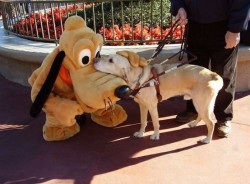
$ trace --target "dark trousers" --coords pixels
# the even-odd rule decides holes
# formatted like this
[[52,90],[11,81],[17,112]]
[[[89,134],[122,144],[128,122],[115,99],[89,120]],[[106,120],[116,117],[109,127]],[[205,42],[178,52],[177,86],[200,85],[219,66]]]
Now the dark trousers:
[[[217,97],[215,104],[214,112],[215,116],[218,121],[225,121],[233,119],[233,105],[235,90],[236,71],[238,50],[238,46],[234,48],[230,49],[225,49],[225,35],[227,31],[227,21],[223,21],[214,23],[206,24],[202,24],[189,21],[188,29],[187,42],[187,49],[195,55],[197,56],[197,60],[191,63],[197,65],[202,66],[208,68],[217,73],[223,78],[224,84]],[[187,111],[195,112],[195,109],[191,100],[187,100]]]

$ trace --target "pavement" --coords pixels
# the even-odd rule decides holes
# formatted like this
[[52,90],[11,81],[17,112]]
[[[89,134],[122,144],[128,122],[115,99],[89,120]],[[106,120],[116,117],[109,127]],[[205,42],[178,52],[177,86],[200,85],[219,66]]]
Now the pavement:
[[250,123],[249,119],[250,109],[250,91],[236,93],[236,98],[234,102],[234,118],[232,124],[232,132],[229,138],[218,138],[215,134],[212,143],[204,145],[196,142],[204,137],[207,131],[203,121],[196,128],[190,128],[185,124],[178,124],[173,120],[176,115],[184,110],[184,101],[179,97],[172,98],[159,104],[159,110],[161,129],[161,136],[159,142],[148,139],[153,130],[151,121],[147,128],[147,132],[143,138],[135,138],[131,135],[140,128],[138,105],[131,100],[122,100],[118,102],[128,113],[128,120],[117,127],[111,128],[102,127],[91,121],[87,114],[87,121],[81,125],[81,131],[75,136],[65,141],[57,142],[46,142],[42,137],[42,128],[46,116],[43,112],[36,118],[29,117],[29,109],[31,105],[30,96],[30,88],[11,82],[0,75],[0,184],[32,184],[36,183],[55,184],[168,184],[204,184],[208,183],[219,184],[241,184],[250,183],[249,175],[250,171],[250,145],[248,141],[250,133]]

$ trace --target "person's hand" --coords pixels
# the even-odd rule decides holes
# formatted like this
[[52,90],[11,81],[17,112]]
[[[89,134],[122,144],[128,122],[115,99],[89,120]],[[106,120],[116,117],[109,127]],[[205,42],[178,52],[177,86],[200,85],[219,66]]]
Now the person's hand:
[[177,21],[179,18],[179,24],[182,25],[186,25],[188,22],[187,18],[187,14],[184,8],[180,8],[178,11],[177,15],[176,16]]
[[235,47],[239,44],[240,40],[240,33],[233,33],[229,31],[228,30],[225,36],[226,45],[225,48],[228,49]]

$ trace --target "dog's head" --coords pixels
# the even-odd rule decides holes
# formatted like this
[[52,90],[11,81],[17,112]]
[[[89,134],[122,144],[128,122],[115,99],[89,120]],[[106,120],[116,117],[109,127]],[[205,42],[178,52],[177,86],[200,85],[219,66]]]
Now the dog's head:
[[117,54],[113,54],[106,57],[100,58],[95,58],[94,61],[94,67],[98,70],[102,72],[108,73],[121,77],[123,77],[127,72],[131,71],[131,68],[143,67],[147,66],[147,62],[146,59],[141,57],[137,54],[133,52],[129,51],[119,51],[115,53]]
[[129,87],[133,89],[137,86],[143,81],[145,80],[146,75],[142,77],[143,72],[144,68],[146,68],[148,63],[147,63],[146,59],[145,59],[141,57],[137,54],[133,52],[129,51],[119,51],[115,54],[107,56],[109,57],[99,58],[95,58],[94,61],[94,67],[99,71],[112,74],[122,78],[126,81]]

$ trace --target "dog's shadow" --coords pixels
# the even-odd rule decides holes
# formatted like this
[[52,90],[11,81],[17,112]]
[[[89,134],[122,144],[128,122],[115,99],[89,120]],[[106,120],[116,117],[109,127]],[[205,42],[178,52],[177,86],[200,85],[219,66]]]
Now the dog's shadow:
[[[72,179],[76,184],[85,183],[91,183],[94,177],[103,174],[108,173],[155,159],[159,157],[172,155],[202,146],[208,146],[197,142],[207,134],[206,126],[202,124],[190,129],[187,125],[179,124],[174,121],[175,115],[181,112],[185,109],[185,101],[180,97],[170,99],[158,104],[161,129],[160,141],[154,141],[150,140],[150,135],[146,134],[143,138],[134,138],[132,134],[140,128],[140,121],[139,108],[137,104],[131,100],[122,100],[118,103],[123,106],[128,114],[128,120],[115,128],[106,128],[98,125],[90,120],[90,115],[87,116],[87,122],[81,125],[81,131],[75,136],[67,140],[58,142],[47,142],[42,139],[42,129],[45,119],[44,112],[33,122],[31,121],[28,127],[22,130],[17,130],[12,133],[6,131],[5,139],[1,141],[4,154],[0,159],[2,172],[2,176],[4,176],[4,181],[12,181],[24,178],[27,178],[20,183],[39,183],[49,181],[58,178],[62,180]],[[152,133],[153,129],[151,121],[149,122],[146,131]],[[22,172],[18,174],[7,174],[17,170]],[[214,141],[218,138],[214,135],[213,139]],[[147,154],[143,154],[146,149]]]
[[[90,183],[95,176],[107,173],[131,166],[163,156],[166,156],[191,149],[195,147],[203,145],[195,141],[183,147],[168,148],[169,144],[204,135],[207,132],[205,126],[200,126],[193,128],[188,128],[187,126],[179,127],[180,125],[174,122],[173,118],[161,120],[161,130],[165,131],[162,133],[159,141],[151,141],[148,135],[142,138],[137,138],[133,137],[133,133],[139,129],[140,125],[139,121],[140,117],[138,104],[129,100],[119,102],[128,113],[128,120],[119,126],[112,128],[106,128],[98,125],[90,120],[90,115],[87,116],[87,122],[81,125],[81,130],[79,134],[67,140],[58,142],[47,142],[42,139],[41,131],[45,117],[43,112],[38,118],[39,122],[33,123],[27,128],[15,134],[15,146],[13,149],[13,144],[4,144],[5,151],[9,150],[7,155],[11,155],[12,162],[15,163],[15,169],[22,170],[22,174],[7,176],[13,169],[13,164],[5,164],[3,171],[5,181],[13,181],[22,178],[26,178],[22,183],[39,183],[49,181],[56,178],[65,179],[71,179],[78,183]],[[160,109],[164,108],[160,114],[167,117],[173,115],[177,108],[180,109],[174,100],[167,101],[162,104]],[[151,154],[144,155],[143,150],[150,150],[157,147],[164,147],[158,151],[152,151]],[[152,123],[148,123],[147,131],[153,131]],[[10,160],[9,156],[0,159]],[[171,128],[178,127],[178,131]],[[28,167],[23,167],[28,164]]]
[[[75,136],[65,141],[53,142],[47,142],[42,139],[42,128],[45,121],[45,115],[43,112],[35,119],[29,117],[30,99],[30,89],[22,86],[19,86],[12,89],[8,89],[10,96],[17,96],[20,100],[14,102],[11,98],[2,108],[2,115],[6,112],[9,116],[3,115],[1,121],[1,139],[0,144],[1,148],[0,165],[0,183],[36,183],[40,183],[56,179],[67,180],[73,180],[75,184],[87,183],[91,183],[92,179],[96,176],[114,171],[154,159],[163,156],[167,156],[206,145],[198,143],[199,137],[204,136],[207,132],[205,125],[200,125],[191,129],[186,125],[179,124],[174,121],[175,115],[185,110],[185,101],[180,97],[173,98],[158,104],[161,129],[160,141],[151,141],[148,134],[142,138],[134,138],[132,134],[140,128],[140,121],[139,108],[137,104],[131,100],[122,100],[118,102],[124,107],[128,114],[128,120],[124,123],[114,128],[106,128],[93,123],[88,114],[87,122],[81,125],[81,131]],[[236,94],[236,100],[244,97],[250,94],[250,92]],[[153,131],[152,123],[150,121],[146,131]],[[8,129],[4,128],[7,124],[10,127],[21,127]],[[146,155],[142,153],[145,149],[148,151]],[[213,140],[218,139],[214,135]],[[153,150],[156,146],[158,151]],[[1,99],[7,98],[3,95]],[[185,144],[178,144],[183,141]],[[9,85],[3,83],[5,87]]]

